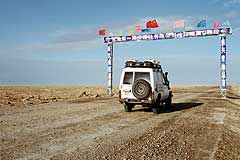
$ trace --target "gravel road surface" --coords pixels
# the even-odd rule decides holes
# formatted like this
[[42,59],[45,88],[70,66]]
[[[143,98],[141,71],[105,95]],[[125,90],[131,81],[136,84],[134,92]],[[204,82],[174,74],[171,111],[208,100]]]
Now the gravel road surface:
[[81,99],[43,104],[20,106],[4,106],[0,107],[0,159],[17,159],[21,160],[36,159],[123,159],[194,159],[219,159],[226,160],[231,159],[235,160],[240,159],[240,106],[233,102],[227,98],[222,98],[217,87],[193,87],[189,88],[176,88],[174,91],[173,103],[171,109],[162,109],[161,113],[157,115],[152,113],[150,109],[139,106],[133,109],[133,112],[125,113],[117,98],[99,98]]

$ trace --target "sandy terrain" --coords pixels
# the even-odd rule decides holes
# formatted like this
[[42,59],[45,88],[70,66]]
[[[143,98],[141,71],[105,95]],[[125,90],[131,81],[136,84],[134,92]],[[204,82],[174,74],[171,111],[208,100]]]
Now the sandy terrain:
[[220,159],[224,160],[229,159],[240,159],[240,118],[239,91],[237,87],[230,88],[227,98],[222,98],[217,87],[177,87],[173,88],[174,98],[171,110],[164,110],[158,115],[154,115],[148,108],[136,107],[133,112],[129,113],[124,112],[122,107],[118,101],[117,96],[110,98],[105,96],[106,89],[97,87],[16,87],[0,87],[1,100],[0,115],[0,137],[1,141],[0,148],[0,159],[192,159]]
[[[30,105],[46,103],[53,102],[69,100],[74,99],[84,99],[93,98],[106,97],[106,88],[102,87],[87,87],[89,86],[83,87],[13,87],[9,86],[11,87],[0,87],[0,106],[4,106],[8,105],[13,106],[18,105]],[[114,93],[117,93],[117,88],[113,88]]]

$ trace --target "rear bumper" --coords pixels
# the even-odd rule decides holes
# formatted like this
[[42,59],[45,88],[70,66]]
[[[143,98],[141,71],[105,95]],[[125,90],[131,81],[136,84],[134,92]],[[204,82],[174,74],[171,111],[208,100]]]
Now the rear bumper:
[[144,99],[145,100],[133,99],[119,99],[120,103],[124,103],[128,102],[126,103],[140,104],[151,104],[154,102],[152,100]]

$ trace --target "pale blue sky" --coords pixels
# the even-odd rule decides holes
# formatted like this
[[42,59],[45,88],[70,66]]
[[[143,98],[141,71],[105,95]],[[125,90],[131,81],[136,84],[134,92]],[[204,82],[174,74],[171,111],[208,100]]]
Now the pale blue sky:
[[[166,27],[172,28],[172,24],[174,20],[184,19],[186,24],[195,26],[202,19],[207,19],[207,28],[212,28],[214,20],[222,22],[229,20],[233,31],[233,35],[227,37],[228,70],[228,79],[231,84],[239,84],[240,52],[240,0],[184,0],[180,1],[166,0],[155,0],[151,1],[141,0],[125,0],[117,1],[107,0],[103,1],[91,0],[86,1],[72,0],[0,0],[0,85],[106,85],[107,65],[107,61],[106,44],[103,43],[103,37],[98,36],[98,29],[103,28],[116,34],[121,31],[126,34],[129,29],[134,29],[136,25],[144,25],[146,21],[153,19],[157,19],[160,25],[160,29],[156,29],[152,32],[163,32]],[[169,76],[172,80],[172,84],[219,84],[219,66],[220,44],[219,37],[211,37],[159,41],[120,43],[114,45],[114,83],[117,84],[125,60],[131,58],[145,59],[146,58],[155,58],[160,60],[164,69],[169,71]]]

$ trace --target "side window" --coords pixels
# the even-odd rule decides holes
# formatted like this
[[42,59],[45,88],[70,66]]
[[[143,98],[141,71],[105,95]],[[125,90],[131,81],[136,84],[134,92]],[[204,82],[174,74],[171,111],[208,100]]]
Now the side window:
[[135,72],[135,81],[139,79],[143,79],[149,82],[150,82],[150,73],[148,72]]
[[154,79],[154,83],[159,84],[159,77],[158,72],[153,71],[155,72],[153,72]]
[[156,72],[157,78],[157,82],[158,84],[162,82],[161,81],[160,77],[159,72]]
[[132,84],[133,80],[133,72],[125,72],[124,79],[123,80],[123,84]]
[[162,84],[165,84],[165,81],[163,76],[162,73],[159,73],[159,77]]

